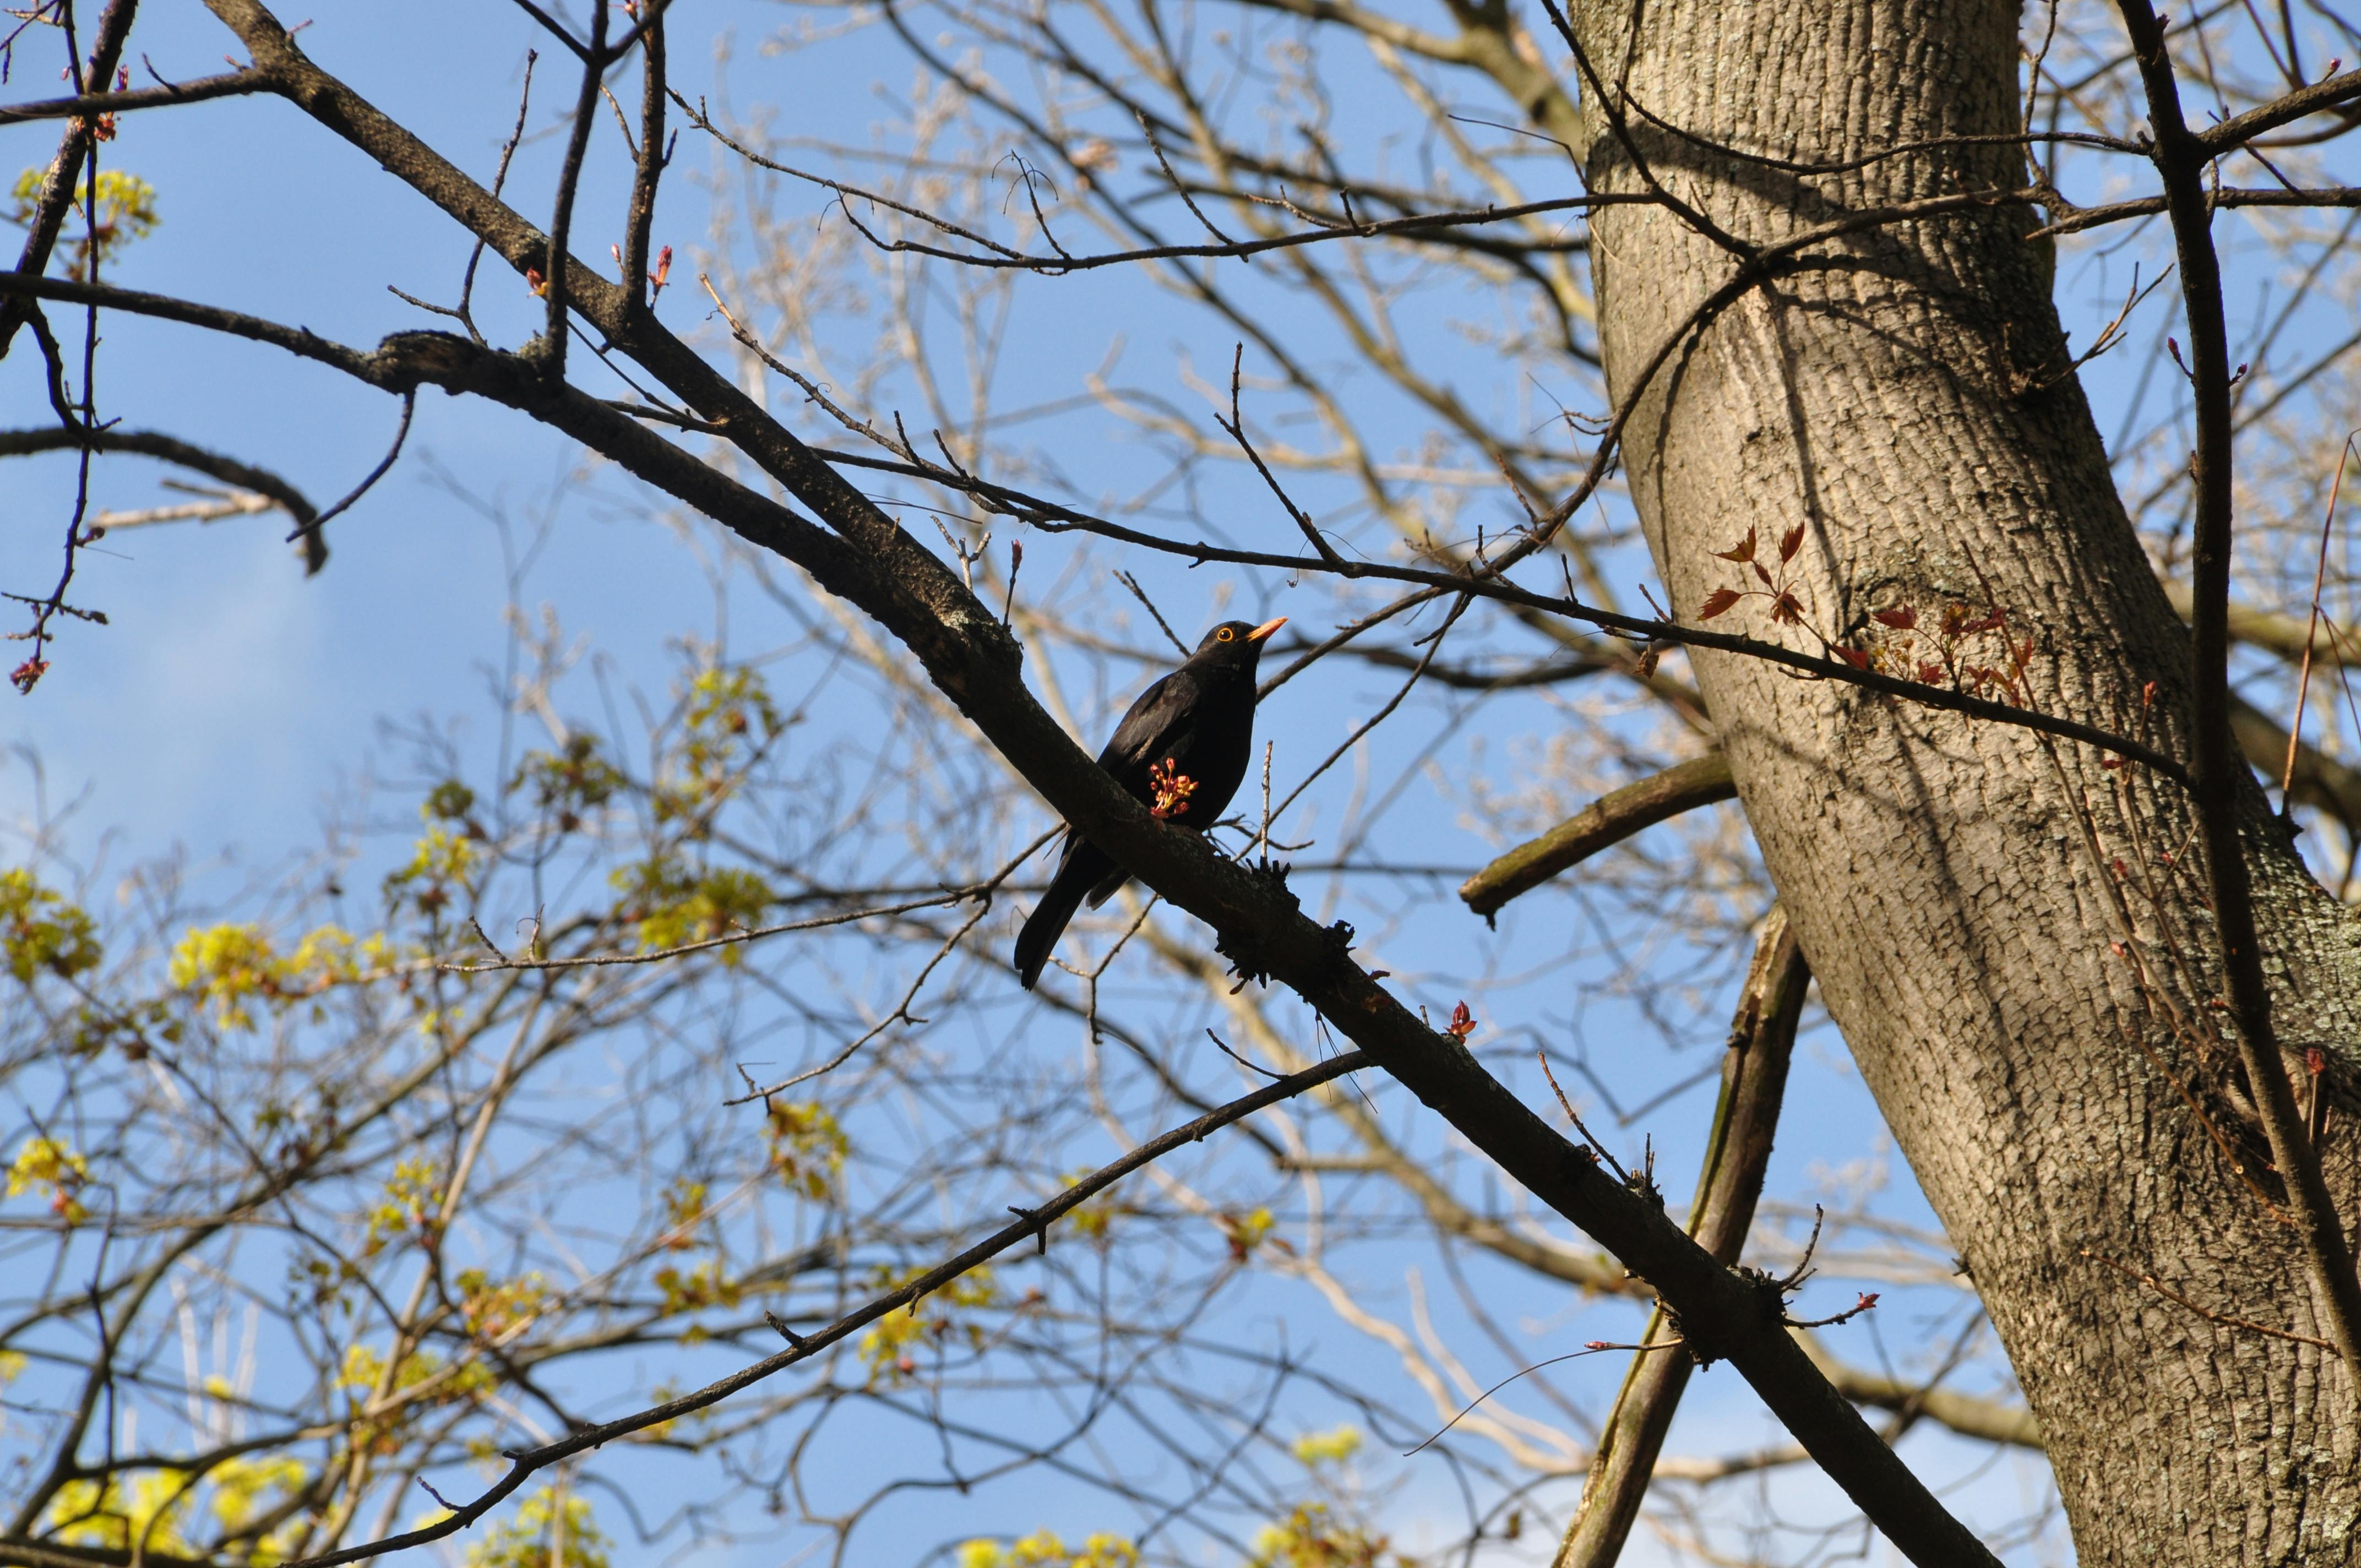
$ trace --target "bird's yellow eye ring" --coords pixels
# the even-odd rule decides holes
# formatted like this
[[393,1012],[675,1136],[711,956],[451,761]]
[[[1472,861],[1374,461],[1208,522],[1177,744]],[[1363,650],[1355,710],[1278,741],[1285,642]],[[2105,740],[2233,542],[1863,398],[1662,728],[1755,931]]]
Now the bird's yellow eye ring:
[[1225,627],[1218,630],[1216,635],[1218,640],[1224,642],[1235,641],[1235,633],[1229,629]]

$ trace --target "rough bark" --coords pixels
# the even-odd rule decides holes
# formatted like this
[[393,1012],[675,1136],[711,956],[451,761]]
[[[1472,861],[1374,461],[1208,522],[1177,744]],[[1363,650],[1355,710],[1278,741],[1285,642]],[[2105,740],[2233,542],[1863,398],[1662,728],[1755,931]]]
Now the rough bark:
[[[2325,1337],[2296,1237],[2264,1201],[2278,1193],[2223,1026],[2212,933],[2187,853],[2191,810],[2177,785],[2081,747],[1789,677],[1763,664],[1703,652],[1693,656],[1745,810],[1836,1021],[1993,1315],[2047,1440],[2083,1563],[2351,1563],[2361,1549],[2361,1429],[2355,1376],[2323,1349],[2225,1320]],[[1684,620],[1744,569],[1710,554],[1804,526],[1796,567],[1817,630],[1861,647],[1895,638],[1867,620],[1873,609],[2004,609],[2010,638],[2030,641],[2034,703],[2184,755],[2190,646],[2129,526],[2067,354],[2028,211],[2004,205],[1861,233],[1752,292],[1705,326],[1646,388],[1631,386],[1635,368],[1738,267],[1732,253],[1664,209],[1620,205],[1596,215],[1594,252],[1606,363],[1619,402],[1636,397],[1626,460],[1651,550]],[[1792,161],[1829,162],[1904,142],[2018,129],[2016,8],[1996,4],[1656,5],[1635,13],[1618,0],[1574,17],[1587,57],[1652,115],[1721,147]],[[1772,243],[1850,210],[2025,181],[2020,151],[1995,146],[1907,153],[1833,176],[1794,172],[1698,145],[1634,113],[1621,135],[1587,94],[1592,188],[1641,190],[1647,172],[1744,243]],[[2321,1045],[2343,1090],[2354,1082],[2358,929],[2311,879],[2249,787],[2241,817],[2287,1045]],[[2326,1159],[2343,1214],[2356,1214],[2354,1120],[2334,1118]],[[2089,1255],[2123,1262],[2216,1314],[2202,1316]],[[1755,598],[1728,617],[1778,632]],[[2176,970],[2160,918],[2189,956]]]

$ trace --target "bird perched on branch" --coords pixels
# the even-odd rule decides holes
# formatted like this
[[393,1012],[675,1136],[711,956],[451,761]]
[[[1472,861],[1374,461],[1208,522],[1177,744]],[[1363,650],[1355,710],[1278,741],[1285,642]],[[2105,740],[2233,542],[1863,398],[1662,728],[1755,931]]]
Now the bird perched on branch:
[[[1244,778],[1249,762],[1257,690],[1256,671],[1265,641],[1285,622],[1283,616],[1258,626],[1233,620],[1213,628],[1184,663],[1147,688],[1127,710],[1098,760],[1100,766],[1161,818],[1202,830],[1217,821]],[[1057,872],[1016,938],[1014,959],[1023,987],[1033,988],[1058,938],[1083,902],[1096,908],[1129,880],[1129,872],[1106,852],[1069,828]]]

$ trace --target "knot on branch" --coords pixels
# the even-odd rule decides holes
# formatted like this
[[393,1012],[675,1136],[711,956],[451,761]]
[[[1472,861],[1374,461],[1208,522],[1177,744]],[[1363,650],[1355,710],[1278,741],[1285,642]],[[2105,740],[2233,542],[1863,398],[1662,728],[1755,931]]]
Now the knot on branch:
[[1797,1281],[1747,1266],[1730,1270],[1746,1286],[1748,1305],[1733,1321],[1715,1312],[1694,1322],[1686,1321],[1667,1302],[1659,1298],[1658,1308],[1694,1365],[1701,1369],[1730,1356],[1738,1341],[1760,1325],[1787,1322],[1786,1301]]
[[1220,932],[1215,942],[1215,953],[1228,961],[1237,982],[1232,989],[1233,995],[1250,981],[1268,986],[1271,978],[1272,963],[1258,936],[1249,931],[1232,929]]
[[1339,920],[1324,929],[1323,934],[1331,961],[1343,962],[1349,961],[1350,949],[1356,937],[1356,927],[1349,922]]
[[1678,1346],[1678,1354],[1685,1354],[1693,1365],[1701,1370],[1729,1356],[1728,1335],[1711,1333],[1701,1335],[1695,1332],[1687,1321],[1667,1302],[1659,1297],[1656,1305],[1673,1343]]
[[477,370],[487,355],[483,349],[465,337],[438,330],[401,331],[385,337],[370,358],[380,384],[405,392],[425,383],[449,386]]
[[913,640],[912,644],[938,685],[956,700],[984,688],[969,666],[971,660],[999,675],[1019,671],[1025,659],[1023,644],[999,618],[994,616],[946,572],[941,581],[918,587],[945,635],[928,646]]
[[1763,1269],[1741,1266],[1731,1269],[1748,1287],[1756,1310],[1770,1321],[1782,1321],[1785,1318],[1787,1299],[1800,1286],[1802,1268],[1784,1277]]
[[[1258,933],[1232,927],[1219,932],[1214,951],[1231,963],[1231,971],[1237,981],[1233,994],[1251,981],[1268,986],[1276,963]],[[1242,864],[1249,877],[1263,884],[1281,908],[1280,920],[1301,912],[1301,901],[1287,885],[1290,868],[1286,863],[1267,861]],[[1341,923],[1327,933],[1333,942],[1336,929],[1345,931],[1345,944],[1349,944],[1352,927]]]

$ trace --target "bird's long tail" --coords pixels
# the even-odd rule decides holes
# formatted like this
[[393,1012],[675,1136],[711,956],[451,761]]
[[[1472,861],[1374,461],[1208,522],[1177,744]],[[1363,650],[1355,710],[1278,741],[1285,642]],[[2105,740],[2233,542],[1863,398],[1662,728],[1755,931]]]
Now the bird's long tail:
[[1112,857],[1084,839],[1071,842],[1049,886],[1023,927],[1015,945],[1014,960],[1023,988],[1032,990],[1060,935],[1093,888],[1117,868]]

